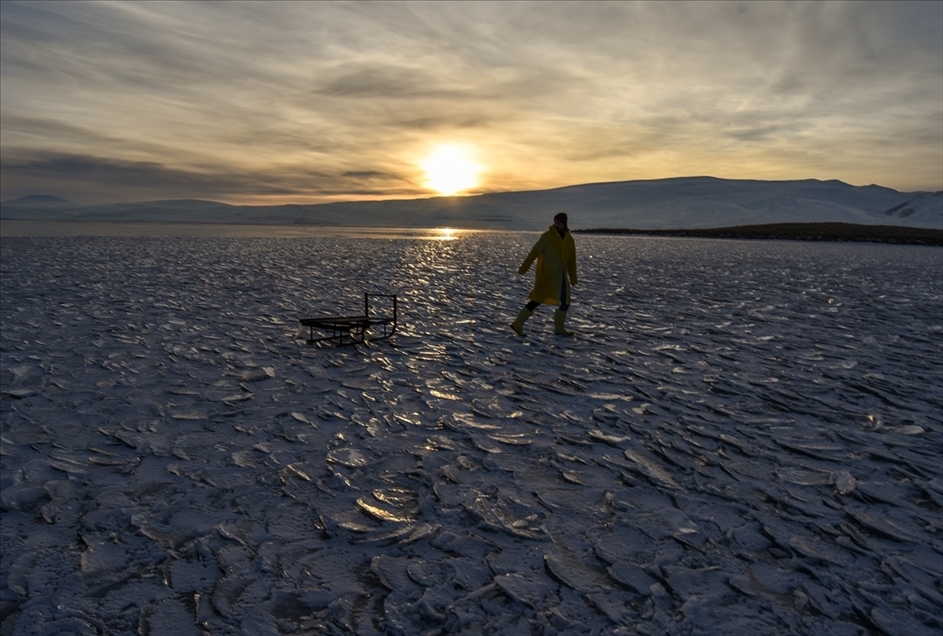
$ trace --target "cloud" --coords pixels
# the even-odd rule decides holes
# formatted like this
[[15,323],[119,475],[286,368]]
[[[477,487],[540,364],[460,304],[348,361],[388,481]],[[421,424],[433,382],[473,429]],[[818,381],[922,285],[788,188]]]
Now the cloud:
[[144,161],[130,161],[86,155],[51,153],[15,149],[5,149],[0,165],[5,178],[14,184],[20,181],[34,182],[41,179],[60,184],[84,184],[86,188],[112,190],[127,193],[158,193],[170,188],[179,193],[181,198],[206,193],[210,196],[226,193],[260,189],[273,193],[285,193],[284,189],[275,184],[243,175],[215,173],[205,174],[171,168],[158,162]]
[[146,200],[164,198],[216,198],[224,200],[240,196],[312,196],[330,197],[347,193],[363,196],[388,194],[387,183],[399,181],[400,185],[395,191],[405,194],[421,195],[421,190],[403,187],[403,178],[397,174],[374,171],[348,171],[332,173],[313,170],[298,170],[275,174],[234,171],[199,171],[176,168],[156,162],[142,161],[128,161],[85,155],[41,152],[13,148],[5,149],[0,162],[0,168],[11,191],[24,192],[26,187],[43,182],[86,194],[99,191],[105,191],[122,194],[121,200]]
[[464,91],[446,91],[438,88],[438,83],[432,75],[419,69],[383,64],[354,69],[343,72],[337,77],[327,82],[325,86],[315,90],[313,94],[319,94],[338,97],[378,98],[454,97]]
[[299,202],[323,197],[406,196],[425,193],[417,161],[437,142],[462,142],[478,146],[487,167],[482,188],[493,190],[559,186],[577,182],[678,176],[680,170],[733,177],[830,178],[902,188],[943,188],[943,3],[739,2],[697,3],[538,2],[412,3],[4,3],[0,3],[0,135],[3,147],[3,197],[23,185],[27,167],[31,187],[68,178],[90,198],[109,199],[125,192],[226,198],[297,196]]

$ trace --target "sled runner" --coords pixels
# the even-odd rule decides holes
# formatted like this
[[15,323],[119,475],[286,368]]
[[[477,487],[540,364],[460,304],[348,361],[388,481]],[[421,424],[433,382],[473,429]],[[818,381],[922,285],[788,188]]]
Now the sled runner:
[[[309,327],[309,334],[308,343],[331,341],[338,345],[359,344],[367,344],[366,332],[373,327],[379,327],[379,335],[373,336],[370,340],[380,340],[388,338],[395,332],[397,324],[397,295],[364,293],[364,311],[362,315],[306,318],[300,319],[301,325]],[[371,315],[370,299],[377,297],[389,299],[390,305],[386,313]],[[322,330],[322,334],[316,337],[315,329]],[[332,335],[325,335],[328,331]]]

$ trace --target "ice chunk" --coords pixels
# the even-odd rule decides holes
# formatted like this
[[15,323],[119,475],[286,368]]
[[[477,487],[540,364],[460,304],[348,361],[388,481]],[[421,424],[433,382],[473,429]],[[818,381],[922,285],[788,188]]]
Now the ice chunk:
[[593,429],[588,432],[589,437],[595,440],[617,447],[626,442],[630,441],[630,437],[608,433],[599,430]]
[[397,511],[391,511],[378,506],[371,502],[363,498],[358,498],[356,503],[364,512],[378,520],[397,523],[408,522],[413,520],[411,516]]
[[240,380],[244,382],[258,382],[276,377],[275,367],[269,366],[255,369],[253,369],[243,372],[240,376]]
[[557,587],[552,581],[535,573],[529,576],[518,573],[508,573],[499,575],[494,578],[494,583],[516,601],[535,609],[540,609],[545,598],[554,591]]
[[544,561],[548,570],[554,578],[578,592],[585,593],[610,589],[613,584],[600,563],[598,566],[590,565],[565,552],[554,552],[544,555]]
[[347,447],[330,450],[326,455],[327,462],[335,462],[343,465],[349,468],[360,468],[368,465],[372,462],[365,453],[359,449],[351,447]]
[[607,569],[608,574],[614,579],[641,595],[649,595],[651,586],[657,581],[651,577],[640,567],[636,564],[620,561],[609,566]]
[[849,471],[839,471],[831,475],[836,491],[842,495],[846,495],[854,491],[858,483]]
[[637,468],[637,470],[657,484],[675,489],[680,489],[681,487],[668,472],[656,462],[630,449],[625,449],[624,454]]

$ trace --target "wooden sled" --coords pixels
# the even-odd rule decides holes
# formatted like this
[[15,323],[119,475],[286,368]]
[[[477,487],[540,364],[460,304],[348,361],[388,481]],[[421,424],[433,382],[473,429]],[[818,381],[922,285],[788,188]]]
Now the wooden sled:
[[[324,341],[333,341],[336,345],[367,344],[366,332],[373,327],[380,327],[380,334],[369,338],[373,340],[380,340],[389,338],[395,332],[397,324],[397,295],[382,294],[364,293],[364,310],[363,315],[307,318],[300,319],[301,325],[309,327],[308,344]],[[391,311],[381,315],[371,315],[370,298],[379,297],[390,299],[391,303]],[[331,335],[315,335],[315,328],[325,333],[330,332]]]

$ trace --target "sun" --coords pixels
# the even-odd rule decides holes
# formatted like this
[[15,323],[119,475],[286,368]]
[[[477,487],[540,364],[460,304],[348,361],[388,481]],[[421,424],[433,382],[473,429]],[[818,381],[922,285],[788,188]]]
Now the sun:
[[439,145],[419,164],[426,174],[426,186],[444,195],[453,195],[476,186],[478,182],[478,175],[482,170],[482,166],[476,162],[467,149],[457,145]]

